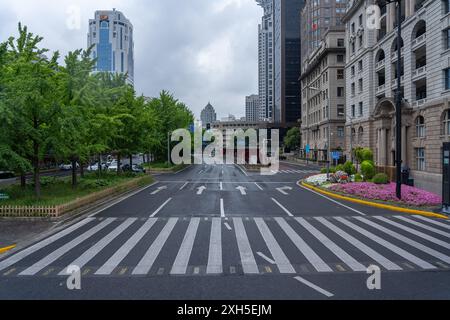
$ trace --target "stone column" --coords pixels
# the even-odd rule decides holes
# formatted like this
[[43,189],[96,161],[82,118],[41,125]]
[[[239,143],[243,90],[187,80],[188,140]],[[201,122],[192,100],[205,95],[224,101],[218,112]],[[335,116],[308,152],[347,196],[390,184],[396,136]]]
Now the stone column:
[[387,9],[387,31],[388,33],[393,30],[396,17],[396,7],[395,3],[389,3]]
[[403,166],[407,166],[408,165],[407,156],[407,128],[406,126],[402,126],[402,137],[401,141],[402,145],[401,154],[403,163],[402,161],[402,164]]
[[380,165],[382,166],[386,166],[386,159],[387,145],[386,147],[387,139],[387,129],[382,127],[380,137],[381,142],[380,144],[381,154]]
[[381,165],[381,130],[379,129],[377,129],[377,163],[380,167]]

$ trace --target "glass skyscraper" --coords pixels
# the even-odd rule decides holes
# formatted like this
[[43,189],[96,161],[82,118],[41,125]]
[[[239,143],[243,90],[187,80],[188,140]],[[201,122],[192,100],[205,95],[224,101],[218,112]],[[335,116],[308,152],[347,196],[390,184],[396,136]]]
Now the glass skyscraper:
[[89,25],[88,40],[87,42],[88,48],[93,46],[92,54],[93,58],[97,58],[97,63],[95,71],[102,72],[124,73],[128,74],[128,82],[133,85],[134,83],[134,53],[133,26],[129,20],[121,12],[114,9],[111,11],[96,11],[95,15],[95,19],[89,19]]

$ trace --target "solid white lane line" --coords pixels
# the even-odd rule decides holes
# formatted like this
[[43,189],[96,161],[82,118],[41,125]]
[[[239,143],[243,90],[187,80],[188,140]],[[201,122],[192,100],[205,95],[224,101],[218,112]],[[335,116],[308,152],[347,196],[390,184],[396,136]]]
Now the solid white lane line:
[[327,220],[321,217],[316,217],[315,219],[340,236],[348,242],[357,248],[362,252],[377,262],[388,270],[404,270],[400,266],[389,260],[374,250],[355,238],[344,231],[338,227],[334,225]]
[[319,193],[313,190],[300,186],[303,189],[313,193],[328,200],[345,208],[359,214],[360,215],[365,216],[367,215],[362,212],[353,208],[343,204],[333,199]]
[[117,219],[115,218],[108,218],[92,228],[61,247],[40,260],[28,268],[23,271],[18,275],[22,276],[30,276],[34,275],[52,263],[75,247],[91,237]]
[[321,288],[307,280],[301,277],[297,276],[298,277],[293,278],[300,282],[304,284],[322,294],[326,296],[327,297],[331,297],[335,296],[331,293]]
[[241,260],[242,265],[244,273],[249,274],[258,274],[259,270],[254,257],[245,229],[243,222],[241,218],[233,218],[234,228]]
[[152,218],[156,216],[168,203],[173,199],[171,198],[170,198],[166,201],[154,212],[153,213],[150,217]]
[[265,260],[271,264],[275,265],[276,263],[276,262],[268,257],[262,253],[261,252],[257,252],[257,256],[258,255]]
[[380,216],[376,216],[373,218],[375,218],[382,221],[386,223],[394,226],[398,228],[406,231],[414,235],[422,238],[429,241],[442,246],[448,249],[450,249],[450,243],[441,240],[424,233],[419,231],[412,228],[410,228],[401,224],[390,220],[384,217]]
[[0,262],[0,271],[5,269],[15,264],[28,256],[60,239],[78,229],[90,222],[94,220],[94,218],[87,218],[57,233],[52,236],[33,245],[23,250]]
[[263,189],[259,184],[255,182],[255,184],[258,188],[259,190],[263,191]]
[[220,208],[221,218],[225,218],[224,202],[224,200],[222,199],[220,199]]
[[393,237],[401,241],[426,253],[443,261],[450,264],[450,257],[437,251],[422,244],[418,242],[408,238],[398,233],[386,228],[367,219],[362,217],[357,217],[358,220]]
[[266,245],[270,252],[281,274],[282,273],[296,273],[295,269],[294,269],[289,260],[277,242],[271,231],[269,229],[267,225],[262,218],[255,218],[254,220],[266,244]]
[[167,186],[163,186],[159,187],[151,193],[151,195],[155,195],[162,191],[167,189]]
[[172,267],[170,274],[176,274],[178,275],[186,273],[187,268],[192,251],[197,232],[200,221],[200,218],[192,218],[189,225],[185,235],[174,263]]
[[439,222],[429,218],[422,216],[414,216],[414,217],[423,221],[428,222],[435,225],[448,229],[450,229],[450,225],[449,225],[445,223]]
[[285,219],[281,218],[275,218],[276,221],[283,230],[288,236],[298,249],[313,266],[318,272],[331,272],[333,271],[314,251],[294,230],[286,221]]
[[179,189],[180,191],[184,189],[189,183],[190,182],[185,182],[181,188]]
[[134,275],[145,275],[149,272],[160,252],[165,243],[170,235],[178,220],[178,218],[170,218],[169,220],[151,246],[135,268],[132,273]]
[[240,171],[246,176],[248,177],[248,175],[246,171],[239,166],[240,165],[235,164],[235,166],[237,166]]
[[336,217],[335,219],[343,224],[365,236],[380,245],[388,249],[398,255],[411,262],[424,269],[430,270],[433,269],[438,269],[435,266],[423,260],[401,248],[368,231],[345,219],[341,217]]
[[348,253],[338,246],[331,240],[321,232],[304,219],[299,217],[300,218],[296,218],[297,223],[298,222],[317,239],[327,248],[335,255],[354,271],[364,272],[368,269],[366,267],[351,256]]
[[[126,220],[111,232],[89,249],[82,254],[81,256],[67,266],[72,266],[74,265],[77,266],[81,269],[90,261],[101,251],[116,238],[132,224],[138,219],[136,218],[130,218]],[[61,275],[67,275],[67,267],[58,274]]]
[[222,192],[223,188],[223,182],[220,182],[220,189]]
[[274,202],[286,213],[291,217],[293,217],[293,214],[287,209],[276,200],[277,199],[271,198],[273,202]]
[[435,233],[445,237],[450,238],[450,233],[443,231],[427,225],[402,216],[395,216],[395,218],[399,219],[406,222],[424,229]]
[[222,227],[220,218],[212,218],[212,224],[210,237],[210,241],[208,261],[206,273],[209,274],[220,274],[223,272],[222,263],[222,242],[221,231]]
[[130,252],[144,236],[152,227],[156,223],[157,219],[150,218],[139,228],[137,232],[132,235],[127,241],[127,242],[120,247],[114,254],[114,255],[110,257],[106,263],[95,272],[96,275],[107,275],[111,274],[114,270],[120,263]]
[[226,222],[224,224],[226,228],[230,231],[232,230],[231,226]]

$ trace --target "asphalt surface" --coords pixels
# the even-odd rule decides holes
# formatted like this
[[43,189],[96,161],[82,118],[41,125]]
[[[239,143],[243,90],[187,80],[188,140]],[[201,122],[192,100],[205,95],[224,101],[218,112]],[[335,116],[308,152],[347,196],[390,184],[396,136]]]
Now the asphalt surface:
[[[256,172],[248,172],[235,165],[206,165],[192,166],[180,173],[159,175],[157,183],[117,203],[113,203],[21,251],[14,252],[0,261],[0,299],[177,299],[181,300],[204,299],[281,299],[286,300],[309,299],[450,299],[450,222],[429,218],[402,215],[374,208],[337,201],[314,193],[295,185],[299,179],[318,172],[311,167],[282,163],[278,173],[271,176],[263,176]],[[81,268],[81,290],[68,290],[66,283],[67,279],[66,268],[74,264]],[[367,269],[371,264],[380,267],[381,290],[369,290]]]

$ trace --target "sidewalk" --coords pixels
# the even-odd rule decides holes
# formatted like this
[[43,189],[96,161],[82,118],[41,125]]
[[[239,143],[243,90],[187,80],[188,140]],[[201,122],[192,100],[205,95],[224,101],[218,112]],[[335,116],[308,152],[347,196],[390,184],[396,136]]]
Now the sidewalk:
[[48,231],[55,225],[59,222],[55,221],[47,221],[37,220],[33,221],[22,219],[0,219],[0,248],[7,247],[13,245],[18,245],[26,243],[30,241],[37,236]]

